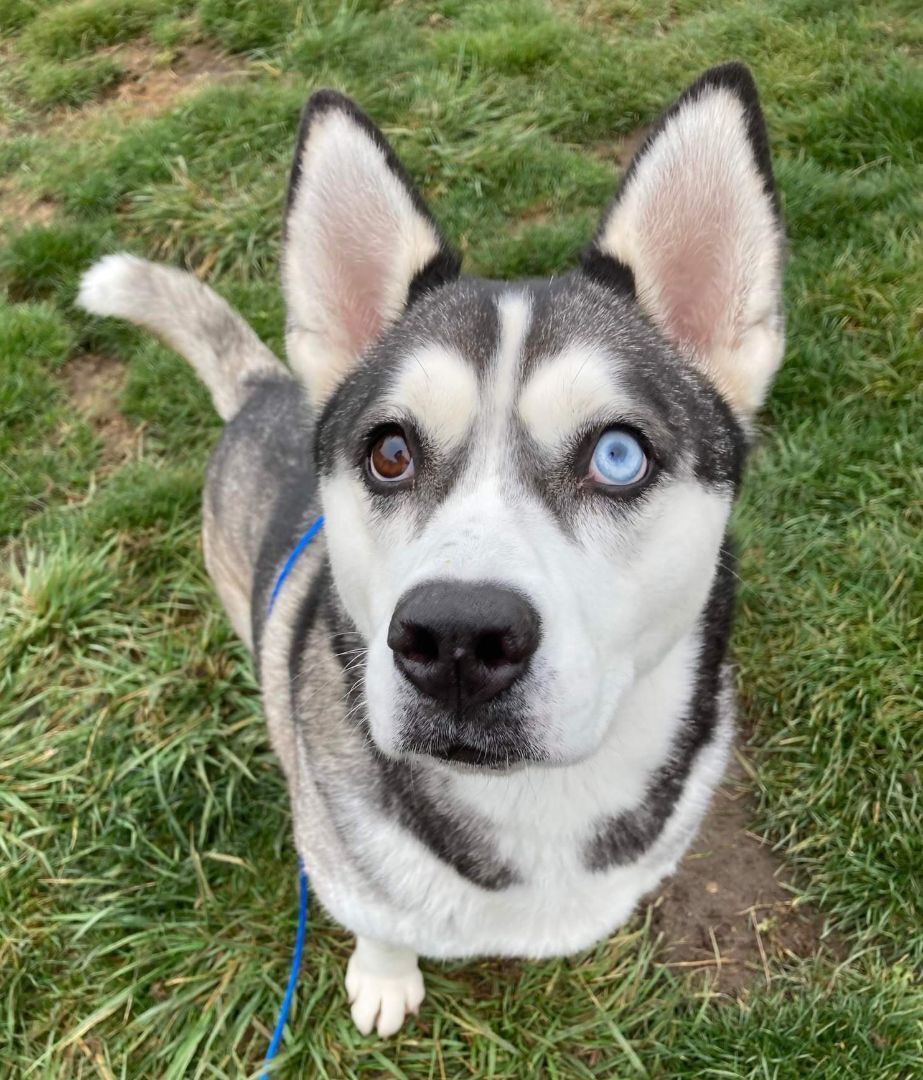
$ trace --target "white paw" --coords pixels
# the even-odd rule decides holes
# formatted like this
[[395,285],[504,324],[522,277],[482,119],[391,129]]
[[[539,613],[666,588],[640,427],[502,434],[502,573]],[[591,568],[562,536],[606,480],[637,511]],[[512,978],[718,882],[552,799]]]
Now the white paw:
[[408,1013],[416,1014],[425,994],[423,977],[416,963],[416,955],[406,950],[395,950],[360,939],[347,967],[345,983],[354,1023],[362,1035],[369,1035],[374,1027],[380,1037],[386,1038],[397,1033]]

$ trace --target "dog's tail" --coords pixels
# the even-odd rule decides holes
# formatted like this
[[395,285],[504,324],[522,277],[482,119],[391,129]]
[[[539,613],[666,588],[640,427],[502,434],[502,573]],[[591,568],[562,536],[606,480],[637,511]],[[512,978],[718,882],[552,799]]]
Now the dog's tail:
[[116,254],[103,257],[83,275],[76,303],[93,314],[123,318],[151,331],[188,359],[210,392],[217,412],[226,421],[236,413],[246,397],[246,381],[254,376],[283,375],[288,372],[237,312],[209,288],[188,273],[127,254]]

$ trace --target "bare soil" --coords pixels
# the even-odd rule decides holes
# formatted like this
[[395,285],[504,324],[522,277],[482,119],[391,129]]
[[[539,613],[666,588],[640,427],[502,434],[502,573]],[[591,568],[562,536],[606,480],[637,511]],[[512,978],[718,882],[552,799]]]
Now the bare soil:
[[672,968],[707,977],[713,990],[736,997],[755,981],[771,982],[773,960],[814,955],[824,946],[835,949],[835,943],[822,939],[823,922],[818,914],[803,906],[797,907],[782,874],[782,862],[769,845],[748,830],[752,805],[752,789],[742,765],[736,761],[715,797],[699,835],[682,862],[678,872],[652,904],[652,930],[660,936],[661,960]]
[[102,466],[116,466],[135,456],[139,451],[142,429],[131,424],[118,410],[118,403],[125,380],[125,370],[122,364],[112,358],[96,354],[81,354],[72,358],[61,370],[60,377],[74,405],[87,419],[102,443]]
[[[245,70],[241,65],[208,45],[197,43],[182,47],[166,64],[152,43],[141,41],[101,48],[96,55],[108,55],[120,64],[125,72],[123,78],[96,101],[79,107],[63,106],[53,109],[26,129],[41,133],[55,131],[67,138],[80,138],[86,124],[91,124],[99,117],[111,112],[127,119],[151,117],[166,111],[190,94],[209,84],[220,83],[240,77]],[[0,222],[14,222],[21,226],[48,225],[54,218],[57,207],[52,197],[24,190],[11,178],[0,180]],[[0,122],[0,139],[8,133]],[[0,50],[0,64],[5,59]]]
[[225,81],[240,74],[241,67],[215,49],[203,44],[194,44],[181,48],[168,64],[158,64],[158,55],[154,46],[143,41],[101,50],[101,54],[108,54],[125,68],[126,74],[100,108],[117,101],[124,106],[124,110],[134,116],[154,115],[168,109],[187,93],[201,88],[204,84]]
[[21,190],[12,181],[4,180],[0,182],[0,223],[11,222],[21,228],[36,225],[46,225],[53,219],[56,209],[55,202],[51,197]]
[[622,138],[613,141],[609,140],[599,142],[589,147],[590,152],[603,161],[616,164],[620,171],[624,171],[650,132],[650,126],[641,126]]

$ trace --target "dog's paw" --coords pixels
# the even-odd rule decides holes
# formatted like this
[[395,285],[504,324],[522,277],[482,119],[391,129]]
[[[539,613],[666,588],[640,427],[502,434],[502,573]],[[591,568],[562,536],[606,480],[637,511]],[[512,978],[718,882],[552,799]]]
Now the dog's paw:
[[398,1031],[408,1013],[416,1013],[424,997],[424,982],[413,952],[382,945],[360,937],[348,964],[346,975],[346,988],[351,1007],[351,1015],[356,1026],[363,1035],[369,1035],[374,1027],[380,1037],[389,1037]]

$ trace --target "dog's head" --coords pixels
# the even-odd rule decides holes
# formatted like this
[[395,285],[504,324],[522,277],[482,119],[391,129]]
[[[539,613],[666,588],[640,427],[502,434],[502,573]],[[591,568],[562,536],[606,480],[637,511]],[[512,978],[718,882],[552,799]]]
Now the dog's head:
[[371,736],[386,755],[420,754],[500,768],[520,761],[573,762],[597,749],[628,690],[695,630],[710,591],[743,458],[748,427],[781,360],[780,269],[783,240],[762,116],[749,72],[729,64],[704,74],[666,113],[631,163],[579,270],[558,279],[510,284],[459,278],[459,262],[382,135],[348,99],[327,90],[312,96],[303,117],[287,206],[284,269],[290,359],[318,408],[317,451],[329,551],[337,594],[366,644],[364,686]]

